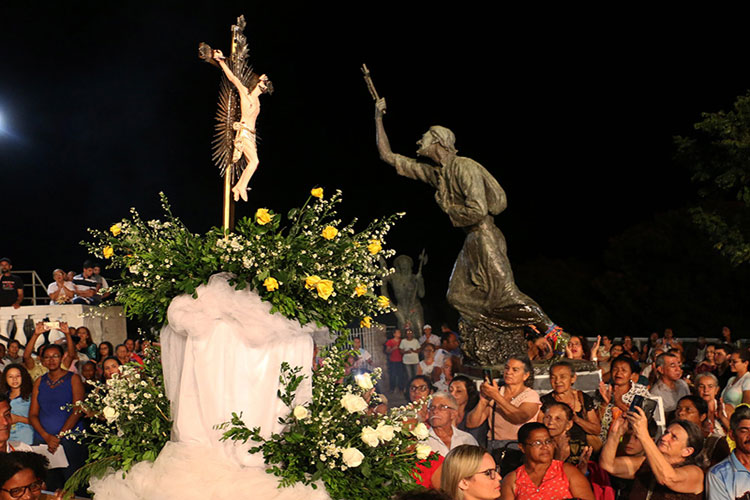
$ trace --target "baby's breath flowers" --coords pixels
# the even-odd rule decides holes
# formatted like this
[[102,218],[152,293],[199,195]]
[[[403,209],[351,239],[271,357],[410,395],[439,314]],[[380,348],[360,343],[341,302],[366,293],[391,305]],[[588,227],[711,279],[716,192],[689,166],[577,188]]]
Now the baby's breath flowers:
[[109,468],[127,471],[138,462],[145,460],[153,461],[169,439],[171,430],[170,403],[165,394],[159,346],[146,345],[143,356],[143,365],[133,362],[121,366],[120,371],[105,382],[89,381],[91,389],[78,405],[86,414],[102,417],[90,419],[90,423],[82,431],[67,431],[66,435],[72,439],[88,446],[89,458],[86,465],[77,472],[65,485],[72,491],[92,477],[102,476]]
[[394,270],[381,268],[380,259],[392,257],[395,251],[384,247],[385,237],[399,214],[372,221],[360,230],[355,229],[356,219],[345,225],[337,216],[336,205],[341,202],[341,191],[336,191],[326,199],[322,188],[314,188],[301,208],[294,208],[285,215],[266,208],[258,208],[252,216],[238,220],[233,233],[215,227],[204,235],[194,234],[173,214],[165,197],[161,195],[166,219],[143,221],[135,210],[131,209],[131,217],[112,224],[107,231],[91,230],[95,241],[87,245],[93,255],[112,259],[111,267],[122,268],[121,278],[112,291],[128,316],[144,317],[158,324],[166,322],[166,310],[172,298],[182,294],[192,294],[215,273],[227,272],[233,275],[232,284],[239,289],[250,287],[264,300],[271,302],[273,310],[304,325],[311,322],[339,331],[351,322],[393,310],[389,304],[375,294],[384,277]]

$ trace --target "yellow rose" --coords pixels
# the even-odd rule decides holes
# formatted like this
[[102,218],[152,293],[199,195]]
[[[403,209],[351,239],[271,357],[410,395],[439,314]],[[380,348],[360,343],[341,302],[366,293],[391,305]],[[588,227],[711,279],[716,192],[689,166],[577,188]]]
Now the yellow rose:
[[269,277],[264,280],[263,284],[269,292],[276,290],[279,288],[279,284],[277,280],[273,277]]
[[111,246],[107,246],[103,248],[103,256],[108,259],[112,257],[114,253],[114,251],[112,247]]
[[321,188],[315,188],[311,190],[311,195],[314,197],[321,199],[323,198],[323,189]]
[[257,210],[255,215],[256,221],[259,225],[264,225],[270,222],[273,216],[269,214],[268,210],[264,208],[261,208]]
[[387,308],[390,304],[389,298],[382,295],[378,297],[377,301],[378,307],[383,309]]
[[365,328],[370,328],[371,326],[371,321],[373,319],[369,316],[365,316],[360,322],[360,327]]
[[327,300],[334,291],[333,282],[330,280],[319,280],[315,286],[319,297],[325,300]]
[[315,289],[318,282],[321,281],[321,278],[315,275],[311,276],[307,276],[306,281],[305,287],[310,290]]
[[357,296],[361,296],[367,293],[367,286],[363,284],[360,284],[356,286],[354,291]]
[[367,248],[369,252],[373,255],[374,255],[381,251],[382,247],[380,241],[376,239],[372,239],[374,240],[370,240],[370,242]]
[[113,236],[117,236],[121,233],[122,227],[121,223],[119,223],[112,225],[110,228],[110,230],[113,235]]
[[332,226],[328,226],[323,229],[321,233],[322,237],[328,240],[332,240],[338,234],[338,230]]

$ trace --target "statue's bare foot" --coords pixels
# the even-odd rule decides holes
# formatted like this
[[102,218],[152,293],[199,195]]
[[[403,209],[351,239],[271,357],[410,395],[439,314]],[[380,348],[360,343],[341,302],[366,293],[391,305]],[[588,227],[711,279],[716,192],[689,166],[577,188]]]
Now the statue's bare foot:
[[242,189],[239,185],[235,185],[232,189],[232,192],[234,196],[234,202],[238,201],[241,197],[244,202],[248,202],[247,189]]

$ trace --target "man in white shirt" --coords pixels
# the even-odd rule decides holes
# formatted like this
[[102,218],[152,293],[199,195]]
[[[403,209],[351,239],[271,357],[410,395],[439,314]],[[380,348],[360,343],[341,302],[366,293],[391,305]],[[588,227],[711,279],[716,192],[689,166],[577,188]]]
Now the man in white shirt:
[[458,405],[454,397],[446,392],[436,392],[433,395],[428,407],[429,422],[431,426],[427,440],[432,450],[445,457],[450,450],[460,445],[466,444],[478,446],[476,439],[470,434],[460,430],[455,427],[455,423]]
[[687,383],[681,379],[682,371],[679,358],[676,354],[670,353],[663,353],[656,358],[655,365],[659,379],[650,389],[650,393],[654,396],[660,396],[663,401],[663,407],[665,414],[674,411],[677,406],[677,402],[683,397],[690,394],[690,389]]
[[432,328],[429,324],[425,324],[423,328],[424,333],[419,339],[419,344],[423,347],[426,341],[432,344],[437,348],[439,348],[441,343],[440,337],[432,334]]

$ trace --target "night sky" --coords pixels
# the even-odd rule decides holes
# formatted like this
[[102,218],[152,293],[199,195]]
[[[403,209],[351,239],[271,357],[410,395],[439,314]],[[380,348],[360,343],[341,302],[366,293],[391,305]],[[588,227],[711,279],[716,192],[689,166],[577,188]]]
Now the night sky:
[[79,243],[89,227],[105,228],[136,207],[144,217],[159,217],[158,191],[164,190],[177,214],[196,232],[221,224],[221,181],[210,157],[220,71],[197,58],[199,41],[229,52],[230,25],[244,12],[253,67],[272,78],[276,92],[263,98],[258,124],[260,167],[251,182],[250,202],[237,207],[238,215],[248,215],[261,206],[282,212],[303,202],[312,186],[344,190],[343,218],[370,218],[404,210],[408,214],[392,232],[391,245],[414,258],[424,246],[431,258],[426,270],[429,320],[452,319],[441,308],[448,277],[464,236],[437,207],[430,187],[401,177],[378,158],[374,140],[373,104],[358,69],[363,62],[368,64],[378,90],[389,101],[385,126],[394,152],[414,155],[416,141],[430,125],[441,124],[455,131],[459,153],[477,160],[496,176],[508,195],[508,209],[495,220],[507,237],[511,262],[521,264],[540,258],[598,261],[610,238],[658,213],[695,203],[696,196],[687,171],[672,162],[674,134],[689,134],[702,111],[725,109],[750,86],[746,34],[730,15],[713,17],[704,13],[690,20],[620,12],[504,12],[502,16],[469,6],[424,4],[425,13],[396,4],[352,4],[347,8],[295,7],[290,3],[234,2],[190,8],[184,3],[129,2],[120,4],[60,3],[30,7],[0,6],[0,168],[2,173],[4,216],[0,253],[13,259],[15,269],[35,269],[47,281],[55,267],[78,270],[86,255]]

